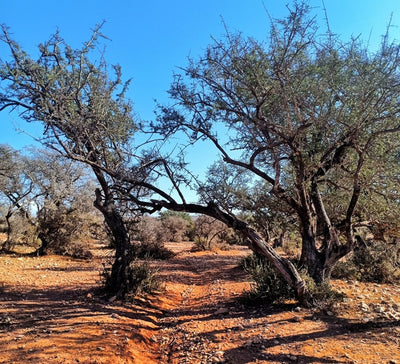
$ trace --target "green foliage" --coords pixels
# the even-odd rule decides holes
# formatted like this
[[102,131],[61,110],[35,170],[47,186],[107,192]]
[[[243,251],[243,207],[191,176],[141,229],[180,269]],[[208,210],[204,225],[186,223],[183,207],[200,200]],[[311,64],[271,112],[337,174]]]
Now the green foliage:
[[200,236],[196,236],[194,239],[194,241],[191,251],[195,252],[196,251],[202,251],[213,250],[212,244],[213,243],[209,241],[204,237]]
[[334,311],[336,304],[342,301],[344,297],[344,295],[336,291],[332,288],[328,282],[324,282],[320,284],[316,284],[314,280],[305,272],[301,272],[302,277],[306,284],[307,288],[307,302],[313,306],[322,310],[327,310]]
[[64,207],[48,206],[46,209],[41,211],[38,217],[38,236],[42,242],[42,246],[39,253],[50,253],[64,255],[68,255],[76,258],[87,259],[93,258],[87,243],[89,233],[87,221],[81,211],[77,210],[70,210]]
[[142,262],[134,262],[130,264],[128,278],[129,276],[129,282],[128,291],[132,294],[149,293],[153,293],[157,291],[161,288],[161,284],[159,279],[157,275],[157,271],[151,267],[147,260]]
[[301,242],[298,236],[294,236],[292,233],[289,238],[285,239],[285,243],[284,243],[282,248],[285,253],[289,258],[290,259],[294,261],[299,261],[300,255],[300,250]]
[[[398,210],[400,198],[398,189],[400,166],[398,162],[399,148],[400,82],[400,42],[391,40],[389,33],[384,35],[380,47],[373,53],[358,37],[345,42],[328,30],[318,30],[319,24],[307,1],[295,1],[288,9],[288,17],[271,22],[270,32],[264,41],[227,32],[225,39],[214,41],[199,59],[191,59],[181,75],[177,75],[169,91],[175,106],[162,108],[159,129],[168,135],[178,131],[190,136],[189,143],[207,139],[222,156],[222,160],[211,168],[208,180],[201,188],[203,203],[211,201],[230,213],[256,211],[254,220],[257,230],[264,235],[278,235],[270,221],[281,231],[299,230],[302,238],[301,260],[317,282],[326,279],[323,275],[341,258],[351,251],[355,243],[352,232],[357,222],[369,220],[370,216],[386,220]],[[259,195],[253,193],[254,189],[235,184],[234,177],[239,177],[260,188]],[[272,202],[279,213],[269,211]],[[219,138],[223,129],[226,140]]]
[[277,273],[269,262],[263,257],[252,254],[242,260],[240,264],[243,269],[249,274],[254,282],[251,290],[247,295],[246,299],[252,302],[269,303],[277,303],[282,302],[288,299],[293,299],[295,295],[294,291],[282,277]]
[[[124,298],[131,298],[142,293],[155,293],[161,289],[161,282],[157,275],[157,270],[151,267],[148,261],[138,261],[136,260],[131,263],[127,269],[126,279],[124,283],[125,287]],[[103,270],[100,275],[103,281],[103,288],[105,293],[115,293],[115,289],[111,274],[111,269],[103,266]]]
[[368,246],[360,246],[350,258],[343,262],[339,262],[332,272],[332,277],[337,278],[356,279],[360,281],[382,283],[396,283],[400,282],[400,243],[396,242],[396,241],[391,244],[385,242],[372,240],[368,242]]
[[346,260],[342,260],[338,262],[337,262],[332,271],[331,276],[332,278],[337,279],[341,279],[360,280],[361,276],[359,268],[355,265],[351,258],[347,258]]
[[[262,304],[267,303],[280,303],[295,298],[295,293],[283,278],[279,275],[268,261],[263,257],[252,254],[243,259],[240,264],[243,269],[250,275],[254,282],[250,291],[245,298],[248,302],[254,302]],[[332,289],[328,283],[323,283],[319,285],[315,284],[314,280],[308,276],[306,272],[301,272],[301,275],[307,286],[307,302],[316,308],[333,310],[335,304],[343,299],[343,295]]]

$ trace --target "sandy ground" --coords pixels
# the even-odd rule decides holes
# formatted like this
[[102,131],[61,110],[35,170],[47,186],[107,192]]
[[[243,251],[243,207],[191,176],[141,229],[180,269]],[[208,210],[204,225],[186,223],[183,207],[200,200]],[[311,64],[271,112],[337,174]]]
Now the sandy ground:
[[94,294],[99,284],[99,275],[107,250],[98,249],[93,260],[89,262],[59,256],[27,257],[8,255],[0,256],[0,363],[236,363],[400,363],[400,287],[396,286],[354,282],[334,281],[333,286],[346,294],[346,299],[335,312],[321,312],[298,307],[294,302],[279,306],[245,307],[239,298],[250,286],[248,278],[237,266],[240,258],[250,253],[243,246],[227,251],[190,253],[191,243],[169,243],[168,247],[178,254],[171,260],[155,263],[164,282],[164,290],[155,296],[142,296],[132,303],[105,302]]

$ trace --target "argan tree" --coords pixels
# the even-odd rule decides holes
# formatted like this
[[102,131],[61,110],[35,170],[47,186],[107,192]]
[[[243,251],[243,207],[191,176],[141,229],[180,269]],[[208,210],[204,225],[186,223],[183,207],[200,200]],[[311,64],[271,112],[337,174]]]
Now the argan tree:
[[[331,33],[321,34],[305,3],[295,3],[286,19],[273,21],[268,37],[263,43],[231,32],[221,41],[215,40],[200,59],[191,61],[181,74],[176,75],[170,91],[175,106],[162,108],[157,126],[166,136],[181,131],[187,134],[189,144],[204,140],[212,143],[224,163],[246,171],[253,176],[254,183],[263,186],[265,195],[271,195],[281,203],[283,209],[293,211],[297,219],[302,242],[301,263],[317,283],[329,282],[332,269],[337,261],[353,250],[358,241],[357,228],[369,219],[368,209],[372,207],[374,199],[381,201],[373,209],[381,214],[385,208],[384,199],[398,201],[398,187],[390,188],[399,170],[400,92],[400,45],[385,35],[377,51],[372,52],[357,38],[344,42]],[[267,241],[256,244],[279,269],[277,258],[270,252]],[[297,282],[288,268],[281,269],[292,286]],[[224,210],[233,225],[240,226],[233,211]],[[209,199],[210,205],[224,207],[216,193],[213,199]]]
[[98,61],[92,60],[90,56],[96,48],[97,42],[100,35],[100,26],[95,29],[89,41],[85,42],[81,49],[73,49],[56,33],[46,42],[39,45],[37,58],[28,55],[11,37],[7,27],[2,25],[0,39],[9,49],[11,55],[10,60],[0,60],[0,111],[5,109],[17,110],[22,118],[28,122],[41,122],[44,137],[40,141],[46,146],[56,150],[62,155],[90,166],[100,187],[96,190],[95,205],[101,212],[112,235],[116,252],[109,283],[114,295],[123,297],[129,285],[129,260],[128,253],[130,242],[129,234],[116,201],[118,192],[115,188],[116,173],[129,161],[124,151],[135,130],[131,104],[124,96],[128,83],[122,83],[120,66],[108,67],[101,54]]

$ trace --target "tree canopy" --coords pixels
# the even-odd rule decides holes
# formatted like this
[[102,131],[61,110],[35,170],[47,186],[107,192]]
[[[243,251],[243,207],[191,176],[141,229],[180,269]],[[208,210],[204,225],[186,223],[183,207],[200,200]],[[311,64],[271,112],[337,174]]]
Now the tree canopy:
[[[221,155],[223,163],[251,174],[257,183],[264,185],[264,195],[274,195],[281,202],[284,209],[289,207],[297,216],[302,240],[302,263],[317,282],[328,280],[334,263],[353,249],[356,243],[356,226],[372,219],[370,211],[386,212],[389,203],[398,202],[398,191],[395,187],[399,172],[398,156],[400,123],[399,44],[385,35],[378,50],[372,53],[358,38],[344,42],[329,32],[321,34],[305,3],[296,3],[285,20],[272,21],[269,39],[262,42],[229,32],[223,41],[215,40],[201,58],[190,61],[183,74],[176,75],[169,94],[175,101],[174,107],[163,107],[159,120],[165,135],[178,131],[184,131],[192,143],[204,138],[212,142]],[[223,144],[218,136],[220,124],[228,131],[229,142]],[[223,206],[220,194],[215,189],[214,202]]]

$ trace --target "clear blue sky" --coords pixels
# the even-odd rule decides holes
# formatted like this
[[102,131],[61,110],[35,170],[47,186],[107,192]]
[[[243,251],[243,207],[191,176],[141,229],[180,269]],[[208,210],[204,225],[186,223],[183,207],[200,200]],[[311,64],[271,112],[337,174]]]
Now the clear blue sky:
[[[286,13],[286,0],[206,0],[199,1],[189,0],[60,0],[21,0],[15,1],[1,0],[0,22],[9,26],[15,40],[30,52],[34,51],[36,45],[45,40],[59,28],[62,37],[73,46],[79,47],[83,41],[87,40],[94,25],[106,20],[103,33],[112,40],[106,42],[106,60],[112,64],[117,63],[121,65],[125,77],[133,79],[128,97],[134,101],[135,110],[142,119],[149,119],[153,118],[154,98],[162,102],[166,100],[166,92],[172,79],[172,74],[177,66],[184,66],[189,55],[195,57],[202,54],[202,52],[211,41],[211,36],[218,37],[224,33],[222,18],[231,30],[237,30],[259,39],[263,39],[268,31],[269,22],[264,9],[264,5],[273,17],[283,17]],[[371,37],[371,44],[376,44],[385,30],[392,13],[394,27],[391,32],[395,38],[400,39],[400,0],[325,0],[331,30],[347,38],[351,35],[362,34],[364,39]],[[0,115],[0,143],[7,143],[18,149],[32,143],[31,139],[14,131],[13,123],[24,129],[28,127],[15,116],[3,111]],[[311,0],[310,4],[316,8],[315,10],[322,19],[322,0]],[[8,57],[7,48],[0,44],[0,59]],[[36,131],[28,128],[33,134]]]

